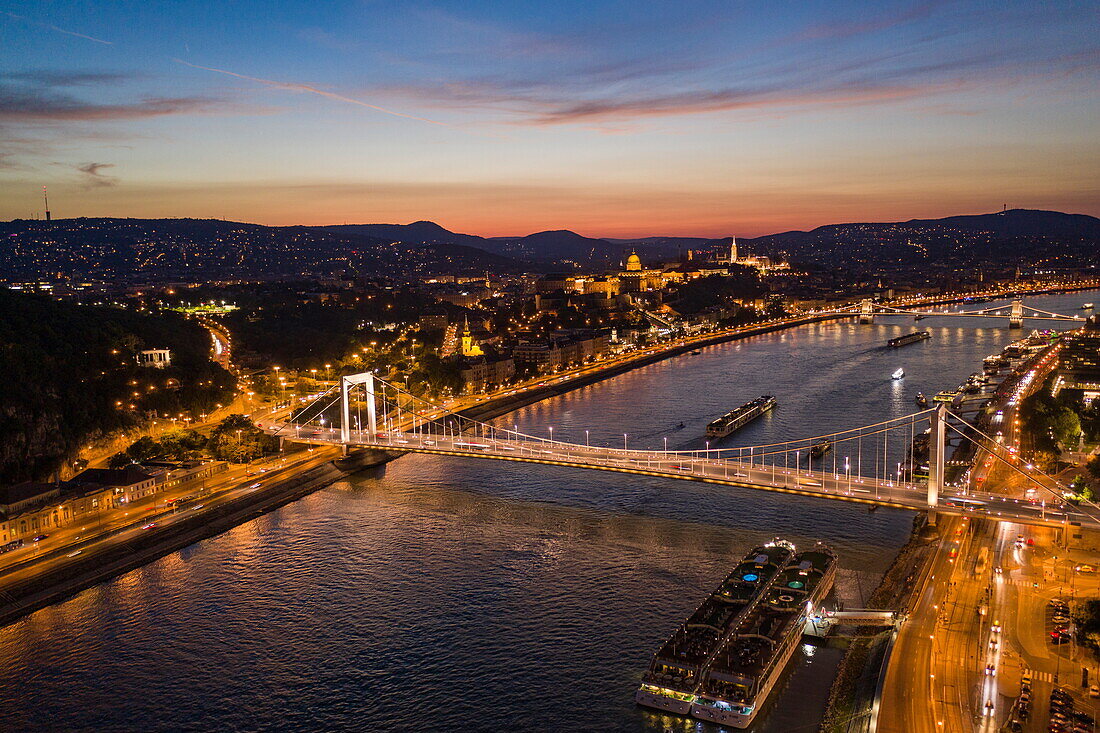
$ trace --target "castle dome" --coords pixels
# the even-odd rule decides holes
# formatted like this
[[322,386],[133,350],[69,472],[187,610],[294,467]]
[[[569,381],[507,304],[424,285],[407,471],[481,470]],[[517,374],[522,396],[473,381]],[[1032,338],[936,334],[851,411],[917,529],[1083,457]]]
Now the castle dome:
[[640,271],[642,268],[642,263],[640,257],[633,251],[628,257],[626,261],[626,271]]

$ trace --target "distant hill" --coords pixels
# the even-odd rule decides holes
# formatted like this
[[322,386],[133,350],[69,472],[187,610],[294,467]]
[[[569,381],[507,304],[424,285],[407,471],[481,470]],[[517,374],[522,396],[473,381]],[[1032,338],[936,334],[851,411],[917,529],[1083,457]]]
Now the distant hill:
[[569,230],[554,230],[539,232],[521,237],[499,237],[489,240],[490,246],[499,253],[518,259],[543,262],[557,262],[570,261],[582,264],[609,265],[621,260],[622,248],[605,240],[586,237]]
[[518,263],[480,249],[449,243],[408,244],[388,238],[310,227],[274,227],[217,220],[173,219],[103,219],[58,219],[51,222],[20,220],[0,224],[0,272],[9,277],[31,277],[51,273],[77,273],[90,276],[203,279],[234,277],[279,277],[344,273],[356,275],[452,273],[519,269]]
[[924,264],[982,265],[1048,262],[1053,265],[1076,266],[1097,262],[1100,258],[1100,218],[1049,211],[1015,209],[1000,213],[887,223],[853,223],[822,226],[809,231],[793,231],[739,241],[745,249],[757,254],[788,257],[796,261],[853,267],[916,266]]
[[[589,238],[569,230],[544,231],[522,236],[488,238],[452,232],[430,220],[406,224],[361,224],[315,227],[275,227],[215,220],[177,219],[68,219],[49,222],[19,220],[0,224],[0,276],[31,277],[57,272],[90,275],[201,279],[207,278],[316,275],[347,273],[355,275],[453,273],[617,267],[626,252],[635,249],[646,263],[669,259],[690,249],[724,252],[730,240],[667,236],[630,239]],[[793,231],[738,241],[740,251],[832,267],[890,268],[941,265],[1047,263],[1066,266],[1097,262],[1100,249],[1100,221],[1096,217],[1038,210],[1012,210],[1001,213],[899,222],[834,224],[807,231]]]
[[407,225],[387,224],[346,225],[323,227],[328,231],[360,234],[413,244],[450,244],[470,247],[501,256],[533,263],[555,264],[570,261],[587,264],[609,264],[620,259],[622,248],[602,239],[588,238],[568,230],[546,231],[523,236],[489,238],[452,232],[431,221],[419,221]]
[[632,239],[608,239],[608,241],[625,249],[634,249],[643,257],[653,257],[661,259],[673,258],[685,253],[689,250],[724,250],[729,248],[731,237],[713,238],[662,236],[649,237]]

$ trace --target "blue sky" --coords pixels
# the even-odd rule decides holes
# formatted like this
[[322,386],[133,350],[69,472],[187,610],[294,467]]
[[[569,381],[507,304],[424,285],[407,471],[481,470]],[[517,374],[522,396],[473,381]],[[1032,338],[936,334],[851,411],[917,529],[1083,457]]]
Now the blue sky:
[[491,235],[569,227],[590,235],[762,233],[850,220],[887,220],[989,211],[1010,205],[1099,214],[1100,5],[1082,2],[844,2],[820,3],[473,2],[188,3],[0,2],[0,218],[29,217],[41,211],[40,186],[49,185],[55,216],[210,216],[274,224],[434,220],[453,229]]

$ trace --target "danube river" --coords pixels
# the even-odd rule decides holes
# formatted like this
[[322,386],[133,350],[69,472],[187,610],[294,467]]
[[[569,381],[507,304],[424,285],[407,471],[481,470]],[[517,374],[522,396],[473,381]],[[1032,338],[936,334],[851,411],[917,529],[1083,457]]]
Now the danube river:
[[[797,543],[826,541],[841,555],[840,596],[853,605],[865,598],[908,535],[913,514],[727,487],[501,462],[406,456],[379,472],[362,474],[30,616],[0,631],[0,730],[694,730],[694,723],[637,710],[632,697],[652,653],[753,544],[781,535]],[[933,339],[891,351],[884,340],[914,330],[911,319],[893,318],[870,326],[828,322],[725,344],[649,366],[520,411],[499,422],[559,438],[621,445],[624,431],[631,446],[697,447],[706,421],[764,392],[777,395],[777,409],[731,438],[730,445],[765,442],[844,429],[914,412],[913,394],[954,387],[1014,336],[1005,322],[931,318],[919,324]],[[832,647],[803,647],[756,730],[815,731],[841,653]],[[1029,298],[1038,307],[1069,313],[1096,293]],[[895,382],[889,376],[900,365],[908,376]]]

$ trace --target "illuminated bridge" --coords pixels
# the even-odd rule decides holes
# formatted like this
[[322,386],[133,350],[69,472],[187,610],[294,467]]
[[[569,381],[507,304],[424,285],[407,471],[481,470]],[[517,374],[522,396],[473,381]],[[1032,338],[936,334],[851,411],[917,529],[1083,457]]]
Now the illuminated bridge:
[[[942,406],[847,431],[758,446],[691,450],[654,450],[630,448],[626,433],[621,447],[556,440],[550,427],[545,438],[479,421],[428,402],[369,373],[348,376],[286,422],[261,423],[261,427],[286,440],[342,446],[346,455],[357,450],[380,450],[393,457],[409,452],[597,470],[693,481],[884,506],[1060,527],[1071,523],[1100,528],[1100,507],[1090,503],[1068,504],[1062,499],[1067,489],[1056,480],[1027,465],[1013,453]],[[945,484],[945,457],[949,434],[973,444],[1023,478],[1034,489],[1024,498],[971,490],[969,478]]]
[[1082,322],[1088,320],[1082,315],[1064,315],[1040,309],[1027,305],[1021,300],[1017,298],[1010,303],[983,309],[967,310],[942,308],[905,308],[875,303],[870,299],[865,299],[860,303],[840,310],[849,312],[860,317],[860,322],[867,323],[871,322],[875,316],[909,315],[921,318],[934,317],[967,317],[1007,319],[1011,327],[1022,327],[1024,319],[1038,320]]

